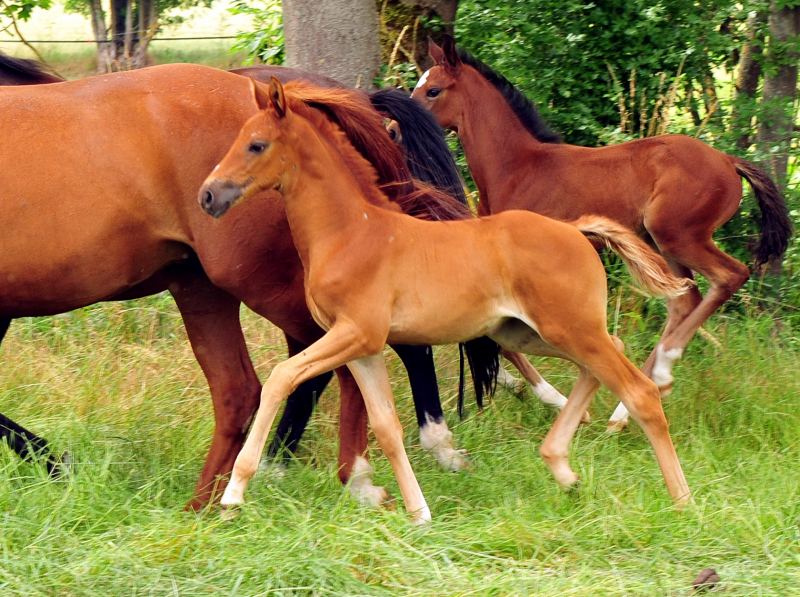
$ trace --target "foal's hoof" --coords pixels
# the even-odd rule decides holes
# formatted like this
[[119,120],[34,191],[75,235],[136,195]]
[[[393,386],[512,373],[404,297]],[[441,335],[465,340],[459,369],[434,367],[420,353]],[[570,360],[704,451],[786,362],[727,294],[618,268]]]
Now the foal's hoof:
[[613,434],[618,433],[626,429],[628,425],[628,421],[624,420],[619,421],[609,421],[606,431],[607,434]]
[[221,515],[220,513],[221,520],[228,522],[233,520],[237,518],[241,515],[241,509],[239,504],[233,504],[235,505],[223,506],[221,508]]
[[582,486],[579,479],[567,485],[562,487],[562,488],[566,495],[573,497],[580,495],[582,488]]
[[591,422],[591,416],[588,410],[586,410],[582,415],[580,423],[584,425],[589,425]]
[[364,483],[362,484],[351,484],[350,490],[351,494],[359,504],[372,508],[385,507],[391,510],[396,509],[394,497],[383,487],[375,486],[370,483]]
[[449,459],[441,463],[443,468],[451,472],[458,472],[464,469],[468,469],[472,466],[468,459],[470,455],[468,451],[464,449],[459,450],[453,450]]

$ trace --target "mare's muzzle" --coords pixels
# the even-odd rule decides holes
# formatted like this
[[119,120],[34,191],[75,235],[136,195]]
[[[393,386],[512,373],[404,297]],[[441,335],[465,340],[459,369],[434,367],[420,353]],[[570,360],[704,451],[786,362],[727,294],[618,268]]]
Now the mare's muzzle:
[[240,200],[243,194],[243,186],[230,180],[215,179],[204,184],[201,188],[198,195],[198,200],[202,208],[209,214],[215,218],[219,218],[227,212],[230,207]]

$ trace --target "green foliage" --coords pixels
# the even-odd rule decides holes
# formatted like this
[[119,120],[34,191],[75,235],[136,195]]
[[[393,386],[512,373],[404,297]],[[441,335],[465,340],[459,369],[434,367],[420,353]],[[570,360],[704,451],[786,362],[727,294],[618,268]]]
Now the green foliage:
[[33,9],[38,8],[46,10],[50,8],[52,4],[52,0],[22,0],[7,2],[3,0],[0,3],[0,15],[17,20],[26,21],[30,18]]
[[252,16],[255,27],[251,32],[240,32],[237,36],[237,42],[232,48],[231,52],[244,51],[249,57],[246,63],[252,63],[256,58],[266,64],[283,64],[285,57],[285,51],[280,0],[259,0],[260,6],[255,6],[251,0],[237,0],[228,10],[233,14],[243,14]]

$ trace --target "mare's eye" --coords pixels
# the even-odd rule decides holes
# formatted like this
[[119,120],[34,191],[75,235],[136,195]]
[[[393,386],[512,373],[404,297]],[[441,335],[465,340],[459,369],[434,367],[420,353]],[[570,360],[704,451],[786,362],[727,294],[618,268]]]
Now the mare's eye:
[[249,145],[248,150],[250,153],[257,154],[263,153],[266,149],[268,145],[267,143],[259,141],[255,141]]
[[430,98],[434,98],[438,96],[441,92],[441,89],[437,88],[433,88],[429,89],[426,94],[426,96]]

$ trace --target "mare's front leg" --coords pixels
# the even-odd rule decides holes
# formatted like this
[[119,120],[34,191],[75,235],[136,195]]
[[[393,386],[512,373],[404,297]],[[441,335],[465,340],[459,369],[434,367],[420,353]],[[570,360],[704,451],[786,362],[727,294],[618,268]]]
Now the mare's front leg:
[[453,435],[446,423],[441,406],[432,348],[428,346],[392,345],[392,347],[401,359],[408,373],[418,422],[421,445],[426,451],[430,452],[443,468],[455,472],[470,465],[464,456],[468,453],[464,450],[458,450],[454,448]]
[[201,271],[181,271],[168,286],[181,313],[193,351],[208,381],[214,407],[215,427],[212,443],[192,498],[186,509],[198,510],[219,497],[226,483],[226,478],[244,441],[247,429],[258,405],[258,397],[261,386],[253,368],[239,321],[239,301],[226,292],[213,285]]

